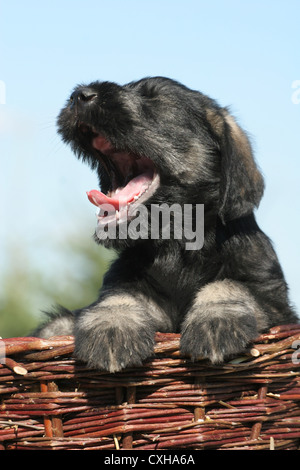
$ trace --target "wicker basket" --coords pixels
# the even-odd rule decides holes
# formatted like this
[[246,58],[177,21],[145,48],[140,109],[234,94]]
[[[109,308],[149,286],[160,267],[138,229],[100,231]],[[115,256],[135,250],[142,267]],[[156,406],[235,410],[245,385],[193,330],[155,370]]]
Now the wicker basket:
[[115,374],[87,369],[84,365],[73,358],[73,337],[58,337],[48,340],[33,338],[13,338],[2,340],[0,344],[5,352],[0,363],[0,448],[11,450],[85,449],[98,450],[133,449],[139,450],[182,449],[297,449],[300,437],[300,355],[296,350],[300,343],[300,325],[285,325],[271,329],[267,334],[261,335],[245,355],[231,360],[220,366],[213,366],[204,360],[193,362],[178,353],[180,335],[157,333],[155,356],[141,367],[131,368]]

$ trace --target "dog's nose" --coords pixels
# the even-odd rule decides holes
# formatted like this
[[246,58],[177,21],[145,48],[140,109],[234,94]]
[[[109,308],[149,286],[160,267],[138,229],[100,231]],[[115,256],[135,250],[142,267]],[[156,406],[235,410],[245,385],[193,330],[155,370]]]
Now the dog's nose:
[[71,107],[76,106],[84,106],[93,102],[97,96],[97,93],[96,93],[91,89],[87,87],[83,87],[74,91],[70,97],[70,99]]

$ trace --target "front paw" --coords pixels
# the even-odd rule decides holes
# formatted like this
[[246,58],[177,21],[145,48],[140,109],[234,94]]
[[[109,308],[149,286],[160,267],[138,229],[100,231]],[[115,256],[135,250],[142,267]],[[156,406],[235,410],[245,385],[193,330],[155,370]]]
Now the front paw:
[[257,337],[256,321],[254,316],[249,315],[239,316],[238,318],[213,315],[209,318],[201,319],[201,316],[197,319],[191,322],[188,320],[183,324],[180,348],[182,353],[189,356],[194,360],[201,358],[207,358],[213,363],[222,363],[227,357],[238,354],[244,351],[252,340]]
[[207,358],[213,363],[221,363],[229,356],[235,355],[245,351],[250,342],[257,338],[258,334],[265,326],[264,319],[264,314],[259,307],[255,300],[245,287],[233,281],[227,280],[213,282],[203,287],[198,293],[191,309],[188,313],[182,325],[181,348],[182,353],[191,356],[193,360],[200,358]]
[[143,361],[153,355],[155,331],[149,321],[142,321],[141,314],[137,317],[131,312],[126,312],[126,316],[122,314],[110,317],[108,314],[100,309],[96,312],[82,312],[75,324],[75,356],[87,364],[89,368],[106,370],[112,373],[127,367],[141,365]]

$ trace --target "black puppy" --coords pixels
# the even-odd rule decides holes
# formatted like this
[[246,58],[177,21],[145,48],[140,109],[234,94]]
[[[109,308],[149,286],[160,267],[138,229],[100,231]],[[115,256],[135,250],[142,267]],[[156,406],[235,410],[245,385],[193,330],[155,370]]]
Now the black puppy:
[[[122,86],[107,82],[96,82],[76,88],[58,117],[58,129],[64,141],[70,144],[76,155],[83,158],[97,171],[102,192],[94,190],[88,193],[89,199],[100,208],[95,239],[99,242],[118,249],[121,253],[106,275],[99,299],[87,308],[73,312],[63,311],[35,333],[45,338],[54,334],[75,333],[75,355],[91,367],[117,371],[127,366],[138,365],[153,353],[155,331],[181,332],[181,352],[194,358],[207,357],[213,362],[221,362],[228,356],[241,352],[262,331],[275,324],[297,322],[296,316],[289,304],[286,283],[275,253],[267,236],[259,229],[252,212],[262,198],[264,186],[263,179],[254,161],[249,140],[228,111],[206,96],[167,78],[148,78]],[[163,226],[153,236],[152,225],[163,218],[150,218],[151,208],[175,206],[184,220],[188,207],[192,231],[197,237],[198,209],[204,205],[204,238],[191,243],[190,232],[175,237],[175,215],[170,213],[170,237],[163,237]]]

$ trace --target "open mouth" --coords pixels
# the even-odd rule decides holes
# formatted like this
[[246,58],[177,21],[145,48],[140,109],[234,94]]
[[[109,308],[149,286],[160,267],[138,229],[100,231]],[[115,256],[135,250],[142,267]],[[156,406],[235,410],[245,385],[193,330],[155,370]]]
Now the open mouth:
[[154,193],[159,186],[160,180],[155,166],[151,159],[144,156],[137,155],[130,152],[117,150],[113,146],[107,139],[92,128],[80,123],[79,130],[83,135],[88,136],[93,149],[97,151],[100,159],[109,176],[111,186],[106,194],[97,190],[92,190],[87,193],[88,198],[95,206],[99,207],[98,220],[98,224],[120,223],[129,219],[135,216],[135,212],[138,206],[148,200]]

